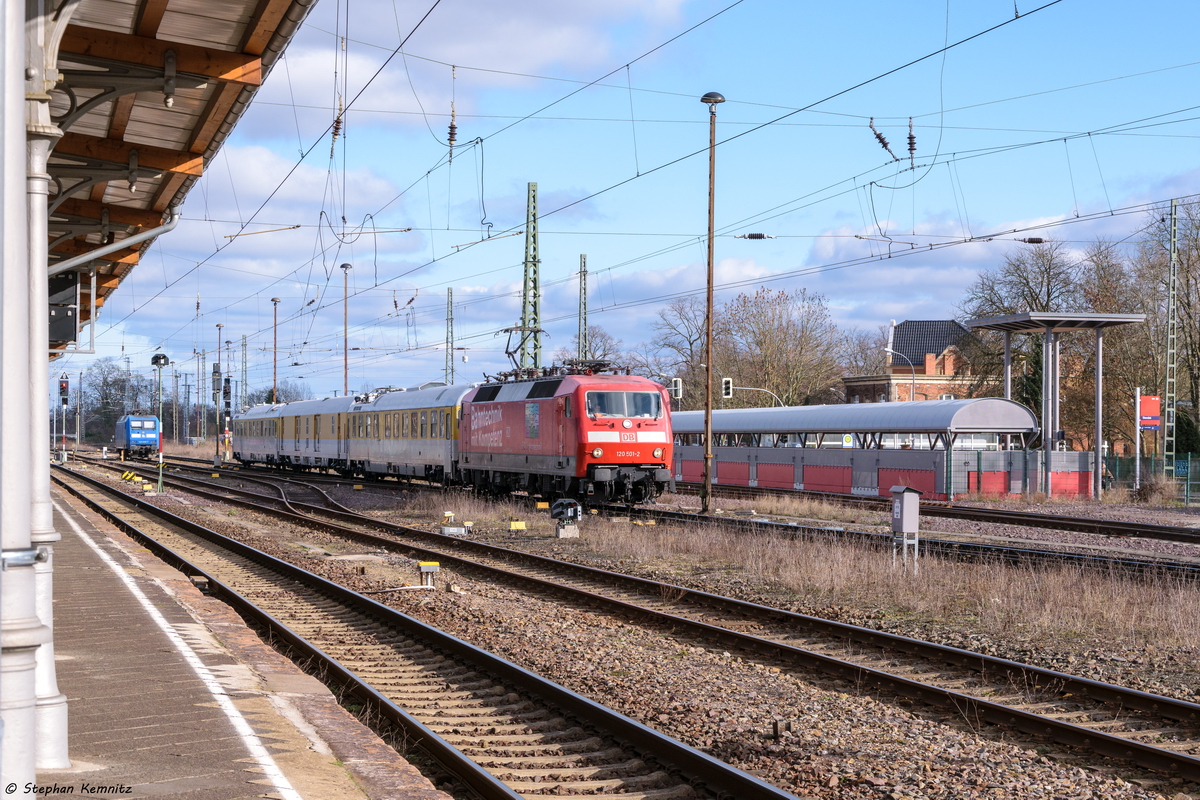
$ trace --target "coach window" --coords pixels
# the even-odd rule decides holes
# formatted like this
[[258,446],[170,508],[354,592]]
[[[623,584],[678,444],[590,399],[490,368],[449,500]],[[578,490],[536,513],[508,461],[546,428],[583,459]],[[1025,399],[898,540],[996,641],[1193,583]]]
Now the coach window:
[[453,426],[454,418],[452,410],[451,411],[446,412],[446,422],[444,434],[444,438],[448,440],[453,438]]
[[384,414],[384,439],[392,439],[391,414]]
[[376,439],[380,438],[381,433],[380,426],[379,414],[374,414],[373,417],[374,430]]
[[423,439],[427,438],[428,426],[428,411],[420,411],[420,438]]
[[401,438],[409,438],[408,413],[401,413],[400,418],[401,430],[400,434]]

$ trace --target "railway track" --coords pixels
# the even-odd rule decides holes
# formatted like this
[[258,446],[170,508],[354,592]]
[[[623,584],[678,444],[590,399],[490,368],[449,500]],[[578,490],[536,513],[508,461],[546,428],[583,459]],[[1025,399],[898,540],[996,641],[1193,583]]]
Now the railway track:
[[[958,561],[994,561],[1014,566],[1071,564],[1098,571],[1137,577],[1161,578],[1165,576],[1190,581],[1200,580],[1200,563],[1167,559],[1151,559],[1059,549],[1007,545],[924,536],[921,540],[922,554]],[[807,526],[758,518],[729,516],[715,517],[669,510],[654,506],[630,508],[623,506],[602,506],[598,509],[611,515],[632,515],[640,518],[691,524],[717,524],[736,528],[748,534],[797,538],[854,540],[885,549],[893,547],[892,534],[832,527]],[[359,515],[329,498],[317,485],[347,486],[347,479],[323,476],[316,482],[254,470],[224,470],[225,482],[220,489],[230,489],[229,481],[266,486],[304,507],[306,514],[336,521],[344,514]],[[181,485],[215,487],[213,483],[205,479],[190,479],[176,476]],[[189,467],[199,474],[211,474],[210,468]],[[317,495],[306,503],[297,500],[297,495]]]
[[[1200,529],[1183,527],[1087,518],[1019,511],[970,507],[937,501],[922,500],[920,510],[921,516],[949,518],[987,523],[996,523],[1094,534],[1122,538],[1133,537],[1200,544]],[[721,486],[713,489],[719,496],[745,498],[768,496],[801,496],[843,505],[886,511],[890,509],[891,498],[852,496],[833,493],[805,492],[781,489]],[[677,490],[683,493],[698,493],[700,484],[677,483]]]
[[[1013,566],[1057,564],[1072,564],[1095,570],[1132,576],[1173,577],[1188,580],[1200,580],[1200,563],[1165,559],[1136,558],[1113,554],[1086,553],[1065,549],[1038,548],[923,536],[920,540],[921,554],[959,561],[995,561]],[[836,539],[866,542],[885,549],[894,546],[892,533],[848,530],[844,528],[807,526],[761,518],[725,516],[719,518],[652,507],[637,508],[632,511],[624,507],[606,507],[609,513],[625,515],[630,514],[641,518],[684,523],[720,524],[754,534],[792,538]]]
[[[1004,524],[1094,534],[1107,537],[1156,539],[1200,545],[1200,528],[1194,528],[1125,521],[1097,519],[1012,510],[980,508],[926,500],[921,503],[920,515],[987,523]],[[804,496],[842,505],[886,512],[890,510],[891,498],[852,496],[833,493],[805,492],[757,487],[713,486],[718,496],[734,498],[751,498],[767,496]],[[321,482],[344,483],[348,479],[305,473],[305,479],[315,479]],[[700,484],[678,482],[677,489],[680,493],[698,493]],[[404,485],[386,482],[367,482],[371,485],[383,486]],[[239,469],[246,474],[259,471],[269,474],[273,471]],[[185,459],[202,464],[203,459]]]
[[483,799],[581,794],[612,800],[673,800],[677,798],[735,798],[782,800],[793,796],[568,690],[346,588],[133,497],[112,497],[112,488],[90,478],[55,469],[55,480],[185,573],[207,582],[209,588],[259,624],[399,728],[460,787]]
[[1129,760],[1166,775],[1200,781],[1200,705],[955,648],[771,608],[659,582],[614,573],[457,538],[366,520],[371,527],[385,527],[404,541],[358,529],[326,529],[370,545],[455,565],[460,571],[485,575],[486,580],[516,583],[562,597],[574,603],[661,626],[677,634],[706,640],[725,648],[736,648],[791,669],[822,672],[887,697],[905,697],[951,710],[974,723],[990,722],[1114,758]]

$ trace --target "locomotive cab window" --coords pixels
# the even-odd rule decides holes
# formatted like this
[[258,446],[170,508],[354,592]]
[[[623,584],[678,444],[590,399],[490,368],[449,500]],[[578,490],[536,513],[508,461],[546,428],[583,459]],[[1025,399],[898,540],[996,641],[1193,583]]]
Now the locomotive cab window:
[[586,401],[587,413],[590,417],[597,418],[617,417],[622,418],[648,418],[659,419],[663,414],[660,394],[653,392],[621,391],[593,391],[586,393]]

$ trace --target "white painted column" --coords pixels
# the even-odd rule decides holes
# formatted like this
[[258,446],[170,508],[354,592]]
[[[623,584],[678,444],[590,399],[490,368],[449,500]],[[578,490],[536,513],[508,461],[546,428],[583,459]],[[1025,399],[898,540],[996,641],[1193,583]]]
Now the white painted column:
[[[1102,439],[1103,433],[1103,353],[1104,331],[1103,327],[1096,327],[1095,332],[1095,424],[1093,482],[1093,497],[1097,500],[1102,498],[1103,484],[1102,478],[1104,472]],[[1135,409],[1135,422],[1140,423],[1137,419],[1137,409]]]
[[1048,498],[1052,493],[1050,466],[1050,459],[1052,450],[1053,428],[1054,422],[1051,398],[1052,392],[1053,352],[1053,329],[1047,325],[1044,332],[1042,367],[1042,420],[1043,450],[1042,483],[1043,491]]
[[28,461],[31,450],[30,405],[28,288],[29,284],[28,237],[25,189],[25,23],[27,7],[24,3],[0,2],[0,213],[0,406],[10,424],[0,426],[0,543],[7,566],[0,579],[0,717],[5,725],[0,746],[0,784],[22,786],[36,779],[36,650],[50,638],[50,630],[38,619],[35,601],[35,576],[31,535],[31,480]]
[[59,409],[50,404],[48,281],[48,201],[50,178],[46,171],[49,154],[63,134],[50,117],[50,91],[58,80],[56,67],[58,36],[77,3],[68,1],[54,14],[43,0],[27,0],[26,51],[26,193],[28,224],[29,388],[31,417],[29,458],[31,486],[31,542],[45,550],[46,558],[35,567],[36,605],[38,617],[51,633],[37,653],[36,680],[37,710],[36,735],[37,768],[42,769],[67,769],[70,765],[67,744],[67,700],[57,688],[53,638],[53,543],[62,538],[54,527],[50,472],[50,413]]

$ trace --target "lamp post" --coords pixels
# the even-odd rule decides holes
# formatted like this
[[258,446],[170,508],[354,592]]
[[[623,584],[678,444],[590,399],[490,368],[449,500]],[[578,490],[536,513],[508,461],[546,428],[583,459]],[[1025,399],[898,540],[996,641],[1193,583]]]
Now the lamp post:
[[715,163],[715,140],[716,108],[718,104],[725,102],[725,98],[717,92],[708,92],[700,100],[709,106],[710,116],[709,178],[707,246],[707,266],[705,333],[706,390],[705,395],[704,433],[705,447],[703,473],[704,480],[701,497],[701,513],[709,514],[711,507],[713,454],[712,449],[712,340],[714,306],[713,297],[714,269]]
[[271,299],[273,306],[273,385],[271,399],[272,404],[278,403],[277,390],[277,308],[282,299],[276,297]]
[[909,358],[903,354],[890,348],[884,348],[886,352],[899,356],[905,360],[909,365],[912,372],[912,381],[910,393],[910,401],[915,401],[915,367]]
[[344,308],[343,331],[343,375],[344,381],[343,392],[343,396],[348,396],[348,287],[348,273],[352,266],[350,263],[344,263],[339,267],[343,270],[344,280]]
[[152,366],[156,367],[158,372],[158,474],[157,491],[160,495],[163,491],[163,415],[162,370],[169,362],[168,356],[161,353],[155,353],[151,360]]

